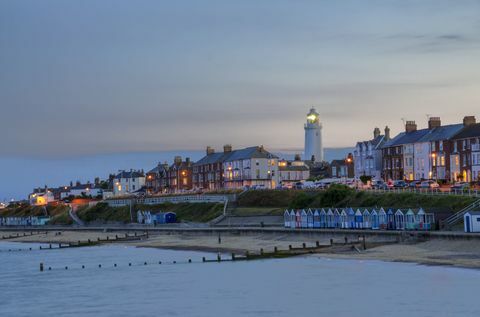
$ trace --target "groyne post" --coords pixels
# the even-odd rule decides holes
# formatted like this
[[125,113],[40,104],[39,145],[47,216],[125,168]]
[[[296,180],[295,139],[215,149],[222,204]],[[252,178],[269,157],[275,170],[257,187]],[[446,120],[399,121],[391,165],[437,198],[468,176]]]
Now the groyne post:
[[44,265],[42,261],[40,264],[40,272],[43,272],[44,270]]

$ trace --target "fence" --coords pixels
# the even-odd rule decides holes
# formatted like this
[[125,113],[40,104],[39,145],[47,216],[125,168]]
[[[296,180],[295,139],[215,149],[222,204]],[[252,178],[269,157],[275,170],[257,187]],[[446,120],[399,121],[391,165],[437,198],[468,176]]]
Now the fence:
[[443,191],[439,189],[427,189],[405,188],[394,188],[390,189],[357,189],[357,191],[364,191],[376,193],[411,193],[428,195],[441,196],[459,196],[480,197],[480,190],[455,190]]
[[135,204],[152,205],[166,203],[224,203],[228,201],[228,197],[224,195],[181,195],[177,196],[160,196],[156,197],[136,198],[130,198],[108,199],[104,201],[110,206],[113,207],[129,206],[131,204]]

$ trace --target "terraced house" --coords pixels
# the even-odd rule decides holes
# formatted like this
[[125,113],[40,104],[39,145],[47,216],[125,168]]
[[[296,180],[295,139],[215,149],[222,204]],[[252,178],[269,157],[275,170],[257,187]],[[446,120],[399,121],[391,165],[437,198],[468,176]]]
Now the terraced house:
[[452,138],[452,150],[450,157],[451,166],[450,171],[452,180],[471,182],[474,181],[480,181],[480,125],[472,115],[464,118],[463,122],[464,128]]
[[224,185],[223,161],[232,153],[232,145],[225,145],[223,148],[223,152],[216,153],[212,147],[208,146],[206,150],[206,155],[193,165],[193,186],[195,189],[212,190],[216,190],[223,189]]
[[365,141],[357,142],[354,153],[354,173],[357,180],[362,176],[369,176],[377,180],[381,179],[382,171],[382,147],[390,138],[390,130],[387,125],[385,128],[385,134],[382,136],[379,128],[375,128],[373,134],[373,139]]

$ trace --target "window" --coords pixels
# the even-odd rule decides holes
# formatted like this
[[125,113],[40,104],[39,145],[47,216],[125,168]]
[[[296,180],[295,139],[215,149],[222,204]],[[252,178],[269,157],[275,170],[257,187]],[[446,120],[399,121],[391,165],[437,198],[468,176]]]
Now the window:
[[443,151],[443,141],[440,141],[439,144],[439,151]]

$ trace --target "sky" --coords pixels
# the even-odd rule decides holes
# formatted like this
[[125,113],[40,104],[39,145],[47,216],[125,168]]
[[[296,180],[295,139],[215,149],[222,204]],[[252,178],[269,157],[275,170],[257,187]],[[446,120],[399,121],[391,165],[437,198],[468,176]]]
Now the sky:
[[[258,1],[198,0],[161,1],[91,0],[0,0],[0,159],[18,161],[72,159],[149,152],[202,150],[208,145],[219,148],[226,142],[238,147],[262,144],[273,150],[303,149],[303,127],[309,107],[314,106],[321,115],[325,147],[350,147],[359,140],[370,138],[374,128],[389,125],[394,135],[403,129],[402,120],[416,120],[420,128],[426,126],[427,115],[441,116],[443,123],[460,122],[464,115],[480,115],[480,1],[434,0],[295,1],[269,0]],[[7,169],[21,167],[20,163]]]

